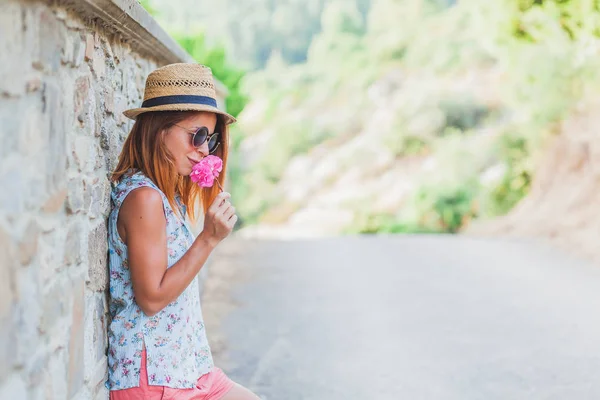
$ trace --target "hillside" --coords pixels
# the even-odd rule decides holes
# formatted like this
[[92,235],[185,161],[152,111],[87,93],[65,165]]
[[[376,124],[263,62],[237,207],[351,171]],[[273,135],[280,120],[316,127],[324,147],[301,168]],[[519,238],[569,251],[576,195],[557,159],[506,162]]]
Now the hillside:
[[[227,31],[237,15],[250,7],[242,0],[226,14],[210,32],[224,43],[241,43],[238,36],[261,39],[245,46],[244,54],[233,44],[231,57],[252,68],[241,83],[249,100],[234,131],[230,185],[241,216],[241,233],[250,236],[305,236],[359,233],[464,232],[472,234],[510,234],[554,238],[565,246],[592,256],[597,221],[591,212],[595,199],[594,145],[594,112],[597,101],[599,52],[600,11],[596,5],[577,0],[447,1],[426,0],[310,1],[304,14],[297,13],[300,2],[289,0],[254,8],[236,32]],[[278,24],[265,24],[276,15]]]

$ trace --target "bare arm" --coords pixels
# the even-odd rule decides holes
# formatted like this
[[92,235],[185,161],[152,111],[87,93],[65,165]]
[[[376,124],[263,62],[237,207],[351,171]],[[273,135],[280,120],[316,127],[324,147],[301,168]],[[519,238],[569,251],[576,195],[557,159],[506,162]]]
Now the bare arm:
[[221,193],[209,209],[205,217],[204,229],[181,259],[170,268],[167,268],[168,260],[166,230],[166,223],[161,195],[153,188],[140,188],[131,192],[122,204],[118,217],[124,232],[123,238],[128,248],[129,265],[134,293],[137,303],[145,314],[151,316],[157,313],[182,294],[198,273],[217,244],[229,234],[237,220],[234,207],[227,201],[229,193]]

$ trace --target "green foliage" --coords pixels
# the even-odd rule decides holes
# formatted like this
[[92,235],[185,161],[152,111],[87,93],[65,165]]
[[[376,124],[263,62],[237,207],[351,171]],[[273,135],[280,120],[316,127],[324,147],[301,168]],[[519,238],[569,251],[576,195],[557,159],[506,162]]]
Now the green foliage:
[[[251,74],[245,82],[252,81],[252,93],[260,99],[264,125],[254,131],[273,132],[257,161],[245,169],[236,168],[236,181],[246,202],[243,213],[247,221],[281,222],[300,205],[281,203],[277,184],[290,159],[331,138],[333,142],[358,132],[354,114],[363,109],[373,110],[367,95],[370,84],[387,80],[387,71],[397,71],[401,78],[387,86],[388,113],[392,113],[391,122],[381,136],[385,147],[399,158],[428,156],[438,161],[434,174],[445,175],[433,183],[424,178],[402,206],[402,212],[390,215],[361,210],[347,232],[457,232],[473,218],[506,214],[529,192],[533,176],[532,155],[546,137],[568,115],[586,87],[600,87],[598,76],[600,61],[594,50],[600,35],[600,2],[589,0],[463,0],[459,2],[440,0],[377,0],[365,1],[315,0],[304,3],[299,0],[286,0],[277,4],[260,0],[266,12],[239,19],[231,35],[242,58],[266,69]],[[474,157],[468,157],[464,152],[447,150],[452,146],[459,149],[505,126],[511,126],[511,131],[499,134],[494,149],[476,149]],[[505,167],[493,183],[481,184],[479,178],[483,171],[495,164]],[[336,126],[315,129],[311,120],[325,120],[328,114],[338,115]],[[363,126],[370,126],[368,110],[361,120]],[[479,87],[477,82],[485,82],[490,87]]]
[[511,209],[529,192],[532,179],[532,172],[529,163],[529,156],[530,152],[526,138],[521,135],[510,133],[501,136],[498,141],[497,150],[500,159],[506,167],[506,170],[500,181],[485,194],[483,202],[485,205],[484,213],[488,216],[493,216],[502,215],[506,213]]
[[477,182],[473,180],[469,180],[455,184],[440,184],[430,186],[426,185],[418,189],[411,200],[414,210],[411,220],[423,229],[442,232],[456,233],[466,222],[478,216],[476,198],[479,187]]
[[479,187],[475,181],[471,180],[455,185],[425,185],[419,188],[405,206],[405,211],[397,215],[383,214],[359,213],[351,226],[347,228],[346,233],[455,233],[465,224],[478,216],[477,203],[476,199]]
[[400,132],[395,132],[392,134],[388,135],[384,138],[384,142],[387,148],[390,149],[395,156],[400,157],[422,154],[426,152],[428,148],[428,144],[424,139],[417,136],[407,135],[403,134]]
[[520,13],[516,14],[515,28],[515,36],[526,40],[535,41],[542,38],[525,25],[535,16],[540,16],[544,14],[552,18],[554,23],[569,36],[569,38],[575,40],[579,38],[583,35],[592,34],[596,36],[600,36],[600,3],[595,0],[516,0]]
[[461,98],[460,100],[452,99],[441,99],[439,106],[445,116],[445,129],[447,128],[456,129],[462,131],[467,131],[476,128],[489,114],[488,108],[469,99]]
[[[168,31],[189,34],[199,26],[204,29],[209,41],[223,42],[235,63],[249,69],[263,69],[272,55],[277,54],[290,64],[302,63],[306,61],[307,51],[315,35],[321,32],[324,9],[333,3],[356,10],[362,22],[357,23],[357,18],[344,19],[343,23],[351,30],[363,24],[372,0],[222,0],[206,5],[199,5],[197,0],[177,0],[176,6],[172,0],[152,0],[152,4],[161,12],[161,23]],[[332,12],[330,16],[335,20],[337,14]]]
[[157,13],[156,9],[152,6],[151,1],[152,0],[138,0],[138,1],[146,11],[150,14],[154,16],[158,14]]
[[379,233],[388,234],[415,234],[436,233],[440,233],[438,230],[425,227],[414,224],[403,222],[394,215],[382,213],[384,214],[359,213],[355,218],[352,224],[345,228],[343,233],[348,234],[375,234]]
[[286,165],[292,157],[306,152],[316,145],[331,137],[330,132],[316,129],[309,124],[296,123],[285,126],[272,135],[263,154],[252,170],[258,172],[269,181],[273,183],[277,183],[285,169]]

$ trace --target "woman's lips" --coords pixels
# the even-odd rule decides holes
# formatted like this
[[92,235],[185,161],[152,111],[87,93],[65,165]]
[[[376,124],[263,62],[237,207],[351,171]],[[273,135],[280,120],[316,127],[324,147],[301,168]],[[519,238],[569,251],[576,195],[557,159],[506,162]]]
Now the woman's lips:
[[199,161],[192,159],[188,157],[188,159],[192,164],[193,165],[197,164]]

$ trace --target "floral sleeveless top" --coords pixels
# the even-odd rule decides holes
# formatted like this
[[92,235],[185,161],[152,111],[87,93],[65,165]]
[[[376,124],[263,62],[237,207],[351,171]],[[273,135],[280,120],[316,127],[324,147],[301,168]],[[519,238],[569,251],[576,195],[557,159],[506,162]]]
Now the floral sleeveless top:
[[[168,268],[179,260],[192,244],[194,237],[188,224],[174,212],[165,195],[152,181],[140,172],[132,174],[126,174],[112,190],[112,203],[113,207],[108,219],[108,239],[110,284],[109,313],[112,320],[108,329],[108,362],[109,366],[107,387],[112,390],[124,389],[139,386],[141,358],[144,343],[146,348],[148,380],[149,385],[165,386],[176,388],[193,388],[198,378],[211,371],[214,365],[204,326],[200,303],[198,282],[195,278],[179,297],[154,316],[150,317],[143,313],[135,300],[128,264],[127,247],[120,237],[117,230],[117,219],[119,210],[125,198],[132,190],[142,187],[151,187],[161,194],[167,223],[166,230],[168,253]],[[181,214],[185,217],[185,207],[178,196],[177,201]]]

